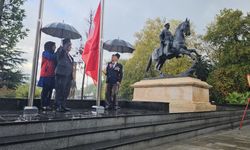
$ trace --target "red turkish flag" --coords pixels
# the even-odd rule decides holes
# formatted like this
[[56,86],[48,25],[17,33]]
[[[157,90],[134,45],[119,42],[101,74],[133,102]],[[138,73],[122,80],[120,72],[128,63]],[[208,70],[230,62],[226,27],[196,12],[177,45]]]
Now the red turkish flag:
[[101,9],[101,5],[100,3],[97,9],[93,22],[93,28],[92,28],[84,47],[83,53],[82,54],[82,58],[85,63],[86,67],[85,70],[85,74],[89,76],[93,79],[94,84],[96,85],[98,81],[98,73],[99,57],[99,53],[100,49],[99,45],[100,41],[100,29]]

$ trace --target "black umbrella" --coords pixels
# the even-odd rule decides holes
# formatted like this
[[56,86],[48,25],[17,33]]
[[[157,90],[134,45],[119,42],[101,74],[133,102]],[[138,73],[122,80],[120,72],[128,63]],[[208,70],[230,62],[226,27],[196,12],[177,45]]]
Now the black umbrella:
[[81,38],[81,36],[79,32],[72,26],[68,24],[62,23],[52,23],[47,25],[41,29],[42,31],[43,32],[49,35],[60,38],[62,38],[77,39]]
[[113,39],[115,40],[109,40],[105,42],[104,41],[103,47],[104,49],[109,51],[112,52],[128,53],[132,53],[135,50],[131,44],[123,40],[117,39]]

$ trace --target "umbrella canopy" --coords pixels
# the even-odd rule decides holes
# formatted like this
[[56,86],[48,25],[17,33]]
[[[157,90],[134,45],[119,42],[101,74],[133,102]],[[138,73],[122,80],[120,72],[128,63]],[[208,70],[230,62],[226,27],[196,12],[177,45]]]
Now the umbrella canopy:
[[103,48],[111,52],[129,53],[131,53],[135,50],[131,44],[123,40],[117,39],[113,39],[115,40],[109,40],[105,42],[104,41]]
[[52,23],[47,25],[41,29],[42,31],[43,32],[54,37],[62,38],[77,39],[81,38],[81,36],[79,32],[72,26],[68,24],[62,23]]

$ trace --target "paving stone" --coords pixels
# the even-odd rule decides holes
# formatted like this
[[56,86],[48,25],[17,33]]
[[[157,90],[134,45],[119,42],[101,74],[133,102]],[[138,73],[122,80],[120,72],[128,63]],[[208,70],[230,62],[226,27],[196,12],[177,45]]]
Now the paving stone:
[[238,128],[233,130],[226,130],[204,135],[189,139],[176,142],[168,143],[169,144],[164,144],[150,148],[146,149],[147,150],[250,150],[250,125],[243,127],[240,131]]

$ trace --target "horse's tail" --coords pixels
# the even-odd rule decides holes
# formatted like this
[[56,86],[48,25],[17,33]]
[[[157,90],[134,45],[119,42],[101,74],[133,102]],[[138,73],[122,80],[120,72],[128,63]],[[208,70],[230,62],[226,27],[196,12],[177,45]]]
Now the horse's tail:
[[146,67],[146,72],[148,72],[152,63],[152,56],[150,56],[150,58],[148,62],[147,69]]

